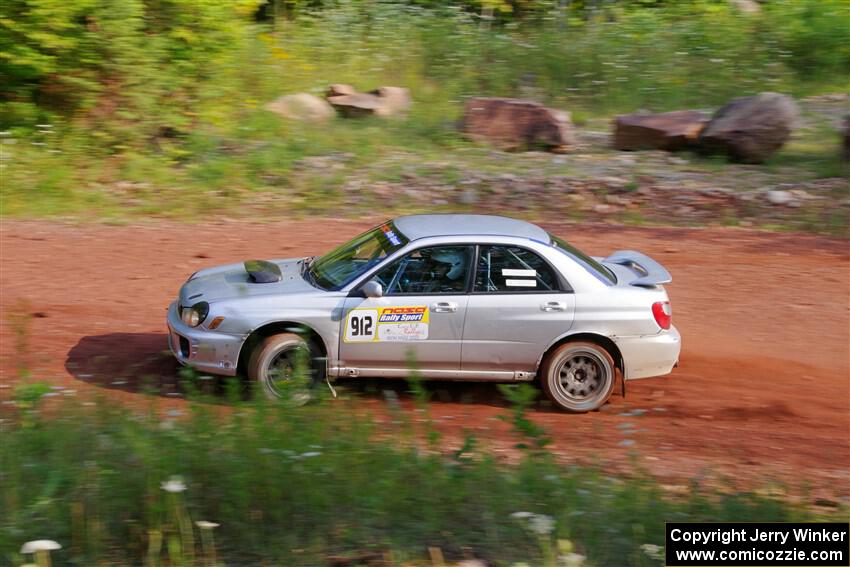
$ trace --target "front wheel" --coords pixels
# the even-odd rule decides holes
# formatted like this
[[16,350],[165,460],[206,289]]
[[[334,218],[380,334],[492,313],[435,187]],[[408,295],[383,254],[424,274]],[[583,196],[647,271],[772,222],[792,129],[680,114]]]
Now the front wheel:
[[588,412],[599,408],[609,399],[615,384],[615,363],[610,354],[602,347],[594,343],[586,342],[570,342],[560,346],[547,356],[541,367],[541,380],[543,389],[549,399],[563,409],[573,412]]
[[315,357],[310,344],[302,337],[293,333],[282,333],[265,338],[254,348],[247,366],[247,372],[249,379],[258,384],[266,397],[272,399],[283,399],[299,406],[309,401],[318,375]]

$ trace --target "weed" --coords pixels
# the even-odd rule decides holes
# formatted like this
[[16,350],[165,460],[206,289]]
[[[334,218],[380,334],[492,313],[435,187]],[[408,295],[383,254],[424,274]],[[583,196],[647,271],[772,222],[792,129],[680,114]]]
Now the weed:
[[[64,546],[54,553],[56,565],[77,564],[158,565],[209,561],[211,541],[191,519],[210,519],[222,525],[216,529],[217,561],[232,564],[283,564],[296,566],[321,564],[328,553],[362,550],[364,543],[409,557],[421,556],[430,545],[450,551],[471,548],[477,555],[538,564],[548,553],[511,514],[521,509],[553,519],[550,547],[559,539],[570,539],[592,564],[607,565],[640,553],[641,544],[663,545],[663,521],[736,520],[786,521],[812,518],[806,510],[787,503],[745,493],[717,494],[694,486],[689,496],[675,500],[665,497],[659,484],[642,476],[619,480],[595,468],[563,467],[533,451],[518,465],[501,465],[469,435],[460,452],[447,458],[437,452],[413,451],[393,434],[393,425],[379,426],[344,401],[299,406],[240,401],[226,410],[190,401],[185,414],[164,420],[157,405],[140,414],[104,400],[91,408],[63,398],[47,418],[36,415],[37,427],[5,426],[0,451],[0,507],[0,558],[13,564],[22,542],[35,537],[53,539]],[[505,392],[516,404],[510,419],[531,448],[545,446],[545,434],[523,415],[535,397],[528,385]],[[466,458],[474,449],[477,458]]]
[[499,385],[499,390],[511,403],[511,412],[509,416],[500,416],[500,418],[510,423],[521,440],[515,447],[522,449],[530,449],[534,452],[538,452],[544,449],[551,441],[544,429],[528,418],[528,409],[535,403],[540,391],[527,383],[508,385]]

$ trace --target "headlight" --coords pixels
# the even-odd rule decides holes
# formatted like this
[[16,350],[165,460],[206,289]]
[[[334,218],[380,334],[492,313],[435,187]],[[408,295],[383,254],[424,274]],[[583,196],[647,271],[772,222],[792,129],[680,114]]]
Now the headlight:
[[209,306],[207,302],[199,302],[190,307],[183,307],[180,314],[182,322],[188,326],[192,327],[196,327],[204,321],[208,314],[209,310]]

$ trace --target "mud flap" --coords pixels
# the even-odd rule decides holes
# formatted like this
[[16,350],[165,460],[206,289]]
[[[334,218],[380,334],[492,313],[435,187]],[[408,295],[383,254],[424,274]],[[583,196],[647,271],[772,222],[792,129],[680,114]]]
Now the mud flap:
[[624,371],[621,368],[621,395],[624,400],[626,397],[626,380]]

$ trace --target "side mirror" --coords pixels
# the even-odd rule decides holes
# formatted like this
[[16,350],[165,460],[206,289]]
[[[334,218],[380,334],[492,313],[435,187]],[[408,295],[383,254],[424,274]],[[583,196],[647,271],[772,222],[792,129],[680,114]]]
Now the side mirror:
[[383,296],[383,289],[381,284],[375,281],[369,281],[361,286],[360,290],[364,297],[369,298],[379,298]]

